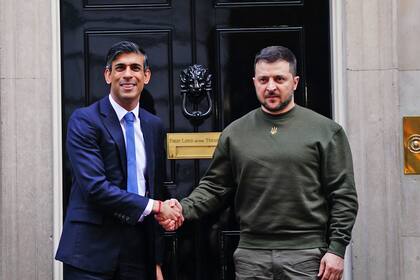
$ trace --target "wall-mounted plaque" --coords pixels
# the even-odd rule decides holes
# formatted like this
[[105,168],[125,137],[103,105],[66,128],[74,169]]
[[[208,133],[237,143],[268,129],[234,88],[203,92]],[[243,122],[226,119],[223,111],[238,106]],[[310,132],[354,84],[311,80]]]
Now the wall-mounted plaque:
[[214,151],[221,133],[219,132],[199,132],[197,133],[167,133],[167,153],[168,159],[207,159],[212,158]]

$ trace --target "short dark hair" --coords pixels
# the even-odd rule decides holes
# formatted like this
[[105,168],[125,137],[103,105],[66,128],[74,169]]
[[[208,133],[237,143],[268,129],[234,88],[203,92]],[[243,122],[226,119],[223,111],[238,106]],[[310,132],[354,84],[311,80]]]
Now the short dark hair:
[[115,44],[110,48],[106,57],[106,68],[111,70],[112,63],[120,54],[127,53],[136,53],[144,56],[144,66],[143,64],[144,70],[145,70],[149,68],[148,59],[146,54],[144,50],[137,45],[136,43],[128,41],[121,41]]
[[285,47],[281,46],[270,46],[263,49],[259,52],[256,54],[254,62],[254,70],[256,65],[259,61],[264,61],[269,63],[273,63],[280,60],[285,61],[289,63],[290,72],[291,72],[293,76],[296,76],[297,70],[297,61],[295,56],[291,50]]

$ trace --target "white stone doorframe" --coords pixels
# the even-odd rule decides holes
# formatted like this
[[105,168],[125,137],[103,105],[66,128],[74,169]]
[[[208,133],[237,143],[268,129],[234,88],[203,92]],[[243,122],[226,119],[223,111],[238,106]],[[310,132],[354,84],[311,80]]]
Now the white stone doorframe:
[[[347,112],[346,95],[346,81],[345,76],[346,58],[344,50],[345,46],[343,33],[344,31],[344,16],[345,14],[343,1],[330,0],[330,13],[331,51],[332,57],[331,61],[332,83],[332,95],[333,119],[346,129],[346,123],[347,119],[346,116]],[[344,273],[343,280],[352,280],[352,248],[351,244],[346,249]]]
[[[53,96],[52,100],[53,140],[53,187],[53,212],[53,238],[54,250],[53,255],[55,255],[62,229],[62,205],[62,129],[61,106],[61,67],[60,44],[60,2],[56,0],[51,0],[52,38],[52,88]],[[343,21],[344,14],[342,1],[338,1],[330,0],[330,13],[332,65],[332,94],[333,118],[345,128],[346,122],[346,112],[347,108],[345,98],[345,60],[343,30],[344,30]],[[348,246],[346,253],[344,279],[347,280],[352,280],[352,261],[351,246]],[[54,280],[63,280],[62,265],[60,262],[54,261],[53,270],[53,274]]]
[[[52,33],[51,37],[52,71],[52,108],[53,142],[53,249],[52,256],[54,256],[58,246],[59,239],[61,234],[63,221],[62,218],[63,215],[62,206],[63,208],[62,199],[62,133],[61,102],[61,65],[60,30],[60,1],[56,0],[51,0],[51,15]],[[63,280],[62,266],[61,262],[53,260],[53,280]]]

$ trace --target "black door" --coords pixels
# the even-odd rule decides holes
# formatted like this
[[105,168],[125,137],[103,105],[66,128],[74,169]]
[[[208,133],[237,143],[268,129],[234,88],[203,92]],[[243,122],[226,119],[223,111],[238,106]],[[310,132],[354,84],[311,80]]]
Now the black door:
[[[329,22],[329,1],[279,0],[98,0],[61,0],[62,48],[63,127],[65,136],[68,118],[75,108],[87,105],[108,94],[109,90],[103,79],[104,56],[111,45],[119,40],[129,40],[139,43],[149,55],[152,72],[151,82],[142,94],[141,105],[161,118],[169,132],[220,131],[227,125],[258,105],[252,83],[254,54],[267,45],[283,45],[289,47],[298,57],[298,72],[301,77],[295,100],[299,104],[313,109],[331,118],[331,100]],[[177,232],[164,234],[167,241],[165,268],[166,279],[233,279],[232,253],[238,241],[237,225],[229,208],[197,222],[187,224]],[[179,74],[182,70],[193,64],[205,65],[212,74],[212,89],[214,108],[211,116],[199,126],[195,126],[182,115]],[[174,197],[183,198],[191,192],[208,165],[208,160],[175,160],[167,162],[166,188]],[[66,205],[71,180],[68,162],[64,161],[64,209]]]

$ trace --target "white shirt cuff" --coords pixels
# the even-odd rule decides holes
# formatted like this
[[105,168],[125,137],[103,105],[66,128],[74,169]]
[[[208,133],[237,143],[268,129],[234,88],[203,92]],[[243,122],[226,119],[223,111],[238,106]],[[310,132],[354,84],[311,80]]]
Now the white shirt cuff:
[[154,201],[153,199],[149,199],[148,203],[144,211],[140,217],[138,221],[138,222],[142,222],[146,216],[147,216],[152,212]]

